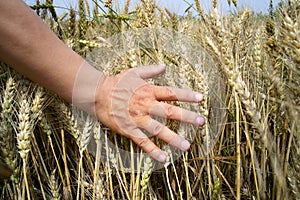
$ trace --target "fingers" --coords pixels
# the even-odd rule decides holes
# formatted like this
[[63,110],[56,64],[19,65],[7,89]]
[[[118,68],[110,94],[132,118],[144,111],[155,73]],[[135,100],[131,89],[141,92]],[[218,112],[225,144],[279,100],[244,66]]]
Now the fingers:
[[164,65],[149,65],[147,66],[143,66],[136,68],[133,69],[133,71],[139,75],[142,79],[152,78],[160,74],[164,73],[164,72],[166,68]]
[[145,152],[151,156],[151,157],[160,162],[165,162],[167,158],[166,154],[151,141],[142,131],[137,128],[130,134],[129,138],[134,142]]
[[203,100],[203,95],[201,94],[188,89],[173,88],[171,87],[154,86],[154,94],[157,100],[164,101],[173,101],[192,102],[199,102]]
[[[181,136],[180,136],[159,122],[151,118],[148,114],[189,123],[196,125],[203,125],[205,122],[204,118],[193,112],[158,101],[174,101],[195,102],[199,102],[203,99],[202,95],[191,90],[174,88],[168,87],[150,86],[141,80],[144,79],[151,78],[165,72],[165,66],[161,65],[152,65],[131,69],[131,73],[127,73],[119,83],[120,89],[115,91],[114,99],[113,108],[117,113],[127,108],[126,112],[128,115],[120,117],[119,123],[122,131],[129,134],[123,134],[128,137],[153,158],[161,162],[165,162],[166,158],[166,154],[149,139],[139,128],[145,129],[146,131],[173,146],[185,151],[189,149],[190,143]],[[130,117],[133,119],[134,123],[131,122]],[[142,113],[133,115],[132,113]]]
[[169,144],[184,151],[188,150],[190,146],[190,143],[181,136],[180,136],[165,126],[164,125],[148,116],[147,115],[144,119],[144,123],[141,124],[142,128],[144,129],[152,135],[155,136]]
[[[175,147],[184,151],[188,150],[190,147],[190,143],[181,136],[178,135],[174,132],[159,122],[153,119],[149,116],[145,116],[141,122],[139,126],[141,128],[145,130],[151,134],[151,135],[155,136],[169,144]],[[131,131],[131,133],[128,137],[139,146],[142,150],[148,154],[156,160],[160,162],[165,162],[167,157],[165,153],[152,142],[142,131],[137,128],[133,131]]]
[[[154,86],[154,90],[155,96],[158,100],[173,101],[194,102],[199,102],[203,100],[203,95],[201,94],[188,89],[183,89],[167,87],[158,86]],[[163,73],[165,73],[164,72],[166,68],[164,65],[150,65],[146,66],[142,66],[137,68],[132,69],[135,73],[143,79],[151,78]]]
[[149,111],[149,114],[152,115],[158,116],[164,118],[180,121],[193,124],[197,126],[201,126],[205,124],[205,119],[196,113],[182,108],[165,103],[160,102],[156,102],[158,103],[152,107]]

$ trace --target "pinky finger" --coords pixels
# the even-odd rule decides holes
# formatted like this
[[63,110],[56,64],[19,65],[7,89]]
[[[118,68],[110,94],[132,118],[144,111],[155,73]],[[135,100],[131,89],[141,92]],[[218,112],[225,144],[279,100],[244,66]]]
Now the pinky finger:
[[130,134],[130,139],[138,145],[142,150],[148,154],[154,159],[160,162],[165,162],[167,158],[166,154],[149,139],[140,129],[136,128],[137,129],[134,129],[132,134]]

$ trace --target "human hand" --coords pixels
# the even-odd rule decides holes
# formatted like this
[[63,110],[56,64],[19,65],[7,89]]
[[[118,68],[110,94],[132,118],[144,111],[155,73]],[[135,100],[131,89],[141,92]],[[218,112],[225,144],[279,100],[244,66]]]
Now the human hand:
[[156,116],[165,118],[189,123],[200,126],[205,124],[205,119],[193,111],[189,111],[160,101],[172,101],[199,102],[204,98],[201,94],[185,89],[172,88],[152,85],[143,80],[149,78],[162,74],[165,70],[165,66],[159,65],[157,66],[153,65],[151,66],[145,66],[128,70],[115,76],[107,77],[99,84],[96,94],[95,110],[98,118],[102,123],[123,136],[128,137],[153,158],[161,162],[166,161],[166,154],[150,140],[140,129],[144,129],[150,134],[184,151],[189,150],[190,143],[182,137],[178,135],[167,127],[159,122],[151,118],[151,116]]

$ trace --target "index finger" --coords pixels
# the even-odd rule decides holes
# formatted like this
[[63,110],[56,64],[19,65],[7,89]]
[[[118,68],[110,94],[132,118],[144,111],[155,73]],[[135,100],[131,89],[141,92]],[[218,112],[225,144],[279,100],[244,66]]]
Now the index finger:
[[159,86],[154,86],[154,94],[156,99],[162,101],[173,101],[192,102],[199,102],[203,100],[203,95],[197,92],[193,91],[189,89],[185,89],[169,87]]

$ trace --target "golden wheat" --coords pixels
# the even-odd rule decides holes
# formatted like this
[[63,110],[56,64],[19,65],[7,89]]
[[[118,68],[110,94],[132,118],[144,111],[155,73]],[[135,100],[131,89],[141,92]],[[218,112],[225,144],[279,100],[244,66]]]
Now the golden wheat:
[[[164,149],[169,155],[167,163],[158,170],[159,164],[148,157],[131,141],[116,134],[91,118],[81,118],[77,116],[77,111],[48,91],[28,81],[1,63],[0,78],[2,96],[1,101],[0,143],[2,160],[12,168],[13,172],[10,178],[0,183],[1,198],[8,199],[195,199],[298,199],[300,195],[299,179],[300,159],[299,113],[300,109],[299,68],[300,48],[299,33],[299,1],[282,2],[275,11],[270,4],[270,13],[258,15],[248,10],[239,10],[236,0],[228,0],[229,5],[234,5],[237,13],[222,15],[217,0],[211,2],[211,11],[207,11],[201,7],[201,1],[195,0],[195,5],[188,8],[184,16],[178,16],[167,8],[158,7],[155,0],[142,0],[131,10],[132,2],[127,0],[123,11],[115,10],[118,6],[111,0],[103,2],[95,1],[93,7],[87,0],[78,0],[78,20],[74,8],[58,17],[53,0],[37,1],[33,8],[65,43],[83,56],[88,55],[92,49],[100,49],[105,56],[97,67],[101,68],[106,75],[115,75],[127,69],[149,64],[163,63],[168,66],[163,76],[148,81],[153,84],[192,88],[204,95],[204,99],[200,104],[172,103],[187,109],[196,110],[206,118],[207,123],[204,127],[187,131],[180,123],[167,120],[166,125],[184,137],[193,138],[191,149],[173,161],[175,154],[168,146]],[[121,32],[128,35],[118,42],[108,38]],[[206,56],[202,63],[195,63],[190,57],[201,57],[203,52]],[[96,151],[90,151],[88,144],[93,137]],[[153,142],[162,147],[166,144],[153,137]],[[170,37],[177,39],[177,44],[173,46],[169,44],[173,42]],[[139,153],[138,162],[132,159],[135,153]],[[108,145],[109,141],[115,144],[115,150]],[[126,156],[122,157],[120,150],[128,152]],[[197,11],[199,15],[193,17],[192,10]],[[106,6],[104,11],[99,5]],[[192,41],[187,43],[186,36]],[[146,28],[144,32],[138,28]]]

